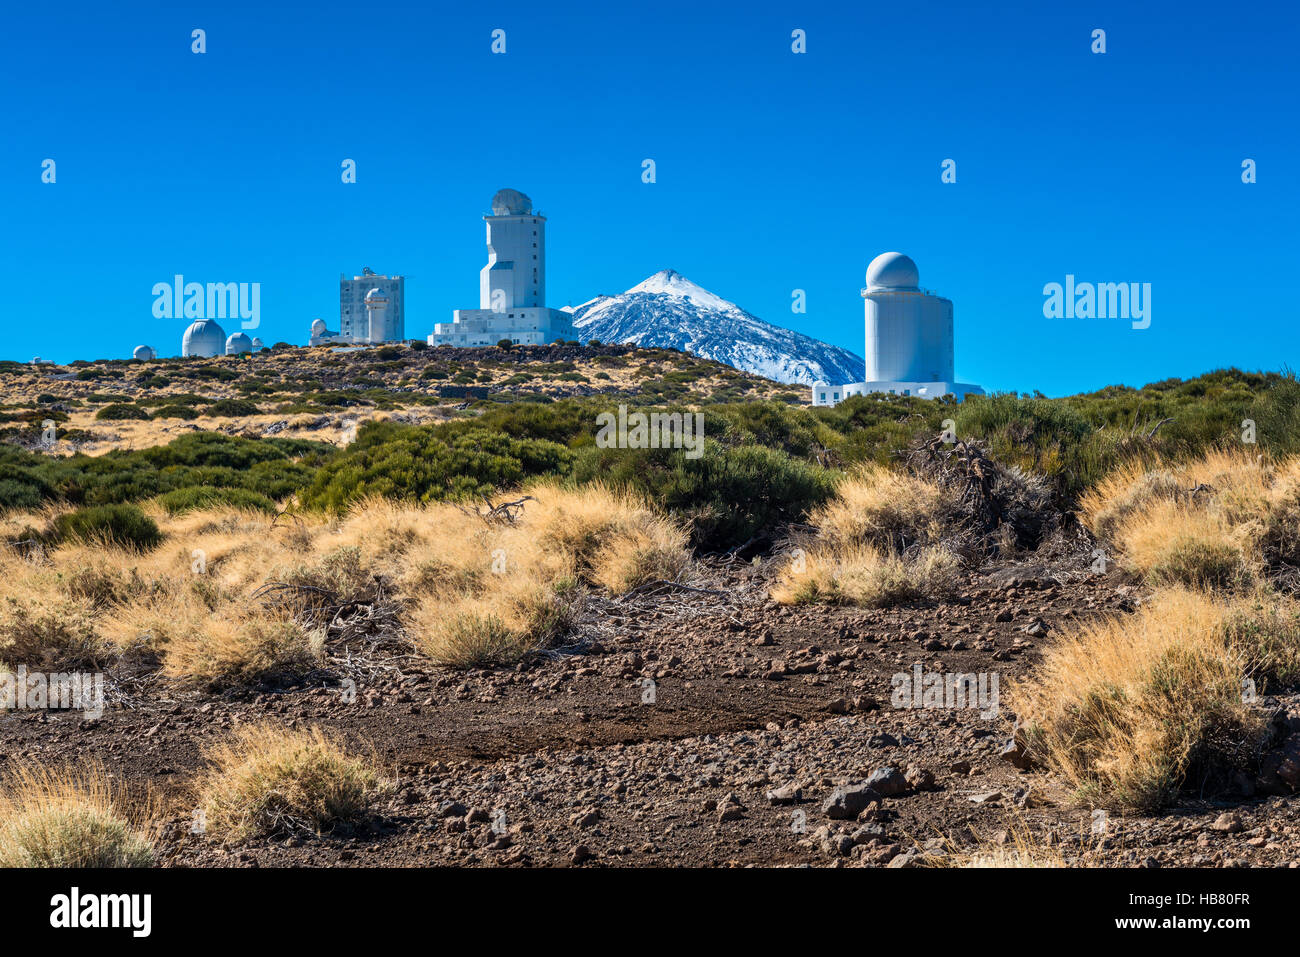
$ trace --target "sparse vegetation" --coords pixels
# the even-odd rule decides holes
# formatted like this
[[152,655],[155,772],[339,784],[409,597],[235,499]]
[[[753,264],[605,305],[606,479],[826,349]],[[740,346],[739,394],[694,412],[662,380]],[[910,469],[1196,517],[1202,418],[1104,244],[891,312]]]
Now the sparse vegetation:
[[298,732],[266,723],[240,729],[233,738],[210,749],[206,756],[212,768],[199,786],[199,798],[210,835],[230,842],[260,835],[287,835],[329,832],[353,827],[365,817],[384,782],[371,761],[350,755],[338,740],[317,728]]
[[147,867],[153,863],[153,847],[148,837],[132,825],[104,770],[93,762],[76,769],[51,769],[24,764],[9,768],[0,784],[0,868],[112,868]]
[[1174,796],[1195,768],[1197,781],[1224,783],[1235,770],[1247,767],[1266,736],[1266,716],[1243,699],[1243,679],[1255,678],[1263,684],[1293,675],[1300,656],[1300,617],[1290,604],[1269,596],[1229,601],[1178,586],[1161,592],[1132,616],[1108,618],[1073,628],[1050,645],[1034,676],[1014,687],[1012,706],[1020,718],[1030,750],[1075,786],[1081,800],[1108,800],[1133,809],[1155,809]]

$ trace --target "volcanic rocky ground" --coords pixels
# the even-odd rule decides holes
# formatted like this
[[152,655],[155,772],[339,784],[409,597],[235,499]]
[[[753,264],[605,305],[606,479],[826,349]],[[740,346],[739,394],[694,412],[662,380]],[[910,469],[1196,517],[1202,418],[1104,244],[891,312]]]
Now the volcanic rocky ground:
[[[1074,618],[1131,611],[1143,593],[1117,576],[1035,563],[985,568],[950,599],[883,610],[777,606],[766,597],[776,561],[701,563],[690,590],[671,588],[588,604],[571,646],[508,670],[459,671],[432,666],[393,643],[356,638],[330,650],[330,673],[297,687],[213,695],[182,691],[156,677],[118,678],[112,706],[96,722],[57,712],[12,712],[0,721],[3,757],[59,762],[98,758],[154,809],[161,863],[170,866],[917,866],[959,861],[965,854],[1027,840],[1070,863],[1092,866],[1296,866],[1299,817],[1293,797],[1242,795],[1216,801],[1189,796],[1157,816],[1109,816],[1102,834],[1094,833],[1094,809],[1080,806],[1052,774],[1016,767],[1011,714],[985,719],[977,710],[893,708],[890,678],[920,662],[928,672],[998,673],[1003,700],[1009,684],[1030,670],[1052,633]],[[368,822],[350,833],[310,834],[222,846],[193,831],[193,780],[204,767],[200,750],[242,723],[268,719],[296,727],[316,724],[340,731],[353,747],[374,753],[392,785]],[[1300,701],[1278,701],[1280,719],[1300,729]]]

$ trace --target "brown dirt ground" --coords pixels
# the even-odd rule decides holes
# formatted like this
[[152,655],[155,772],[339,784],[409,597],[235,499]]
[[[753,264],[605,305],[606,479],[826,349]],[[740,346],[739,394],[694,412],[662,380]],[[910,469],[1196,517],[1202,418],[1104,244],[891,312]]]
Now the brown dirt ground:
[[[998,673],[1002,697],[1064,622],[1086,616],[1131,610],[1140,594],[1118,578],[1030,565],[985,570],[949,600],[884,610],[778,607],[766,598],[771,562],[703,565],[700,578],[714,593],[679,591],[590,604],[571,648],[508,670],[462,672],[430,665],[413,656],[359,646],[331,649],[331,674],[305,686],[215,695],[181,690],[157,678],[118,678],[119,704],[92,723],[70,713],[16,711],[0,716],[1,757],[55,763],[98,758],[138,796],[151,795],[163,863],[173,866],[541,866],[910,865],[1026,837],[1071,863],[1093,866],[1297,866],[1299,822],[1293,797],[1240,798],[1228,804],[1191,798],[1156,816],[1110,816],[1104,834],[1092,833],[1093,809],[1080,806],[1044,771],[1021,771],[999,756],[1013,734],[1010,714],[984,719],[975,709],[899,709],[890,704],[891,676],[921,663],[926,671]],[[333,729],[375,756],[392,783],[369,822],[351,833],[253,840],[227,847],[192,832],[194,776],[203,769],[202,747],[257,719]],[[838,785],[860,783],[880,767],[929,771],[935,783],[888,797],[858,820],[829,820],[821,805]],[[803,791],[797,804],[772,804],[766,793],[792,782]],[[646,678],[654,681],[654,702],[643,701]],[[354,680],[355,697],[339,683]]]

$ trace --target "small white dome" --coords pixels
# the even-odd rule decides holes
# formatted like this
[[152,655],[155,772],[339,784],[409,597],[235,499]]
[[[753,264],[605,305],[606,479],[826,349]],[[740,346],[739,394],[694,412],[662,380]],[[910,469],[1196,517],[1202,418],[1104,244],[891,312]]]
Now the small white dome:
[[262,340],[258,337],[254,337],[251,342],[252,348],[255,352],[264,348],[264,344]]
[[251,340],[244,332],[237,332],[232,334],[226,339],[225,346],[225,354],[230,355],[250,352],[252,348]]
[[898,252],[886,252],[875,257],[868,266],[866,272],[866,282],[868,290],[882,289],[915,290],[919,288],[919,272],[915,263],[910,257]]
[[155,350],[150,346],[141,344],[137,346],[133,351],[133,358],[142,361],[148,361],[153,360],[156,356]]
[[322,319],[318,318],[311,323],[311,335],[314,337],[322,337],[326,335],[328,331],[326,322]]
[[34,356],[30,362],[34,365],[39,364],[43,361],[40,356]]
[[385,293],[380,288],[376,287],[371,289],[365,296],[365,302],[368,304],[373,303],[387,303],[388,299]]
[[194,321],[184,332],[182,343],[182,356],[214,357],[222,354],[226,336],[220,325],[213,320],[203,319]]
[[491,205],[493,214],[497,216],[512,215],[527,215],[532,213],[532,203],[528,196],[514,189],[506,188],[498,191],[493,197]]

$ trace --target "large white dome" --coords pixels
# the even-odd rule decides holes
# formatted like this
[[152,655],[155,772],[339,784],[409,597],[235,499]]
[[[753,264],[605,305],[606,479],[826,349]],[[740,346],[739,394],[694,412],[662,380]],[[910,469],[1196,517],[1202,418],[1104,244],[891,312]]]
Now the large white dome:
[[252,349],[252,343],[250,338],[243,332],[237,332],[230,335],[225,342],[225,354],[231,355],[250,352]]
[[226,338],[224,331],[216,321],[208,319],[194,321],[184,332],[182,344],[182,356],[214,357],[223,354]]
[[514,189],[505,188],[500,190],[494,195],[491,205],[493,214],[497,216],[512,215],[529,215],[532,211],[532,203],[528,196]]
[[868,290],[916,290],[919,286],[919,270],[911,258],[899,252],[886,252],[875,257],[868,266],[866,272],[866,282]]

